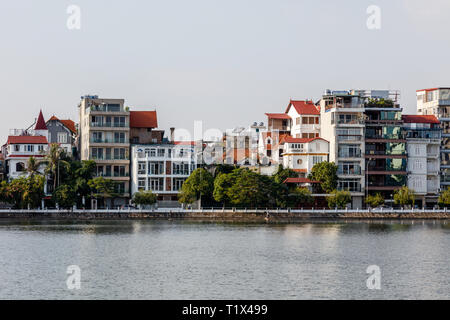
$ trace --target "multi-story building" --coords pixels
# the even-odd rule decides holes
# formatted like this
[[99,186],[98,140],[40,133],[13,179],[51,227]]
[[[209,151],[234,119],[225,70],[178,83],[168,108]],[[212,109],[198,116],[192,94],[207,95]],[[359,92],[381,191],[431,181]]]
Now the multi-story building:
[[328,161],[329,151],[329,142],[322,138],[297,138],[287,137],[284,144],[283,161],[283,167],[292,169],[299,173],[299,178],[306,178],[308,173],[310,172],[314,165],[321,162]]
[[433,115],[437,117],[440,122],[442,130],[442,138],[440,154],[440,159],[441,163],[440,167],[441,171],[441,179],[440,177],[441,188],[447,188],[450,184],[450,87],[442,87],[438,88],[434,88],[419,90],[417,92],[417,111],[419,115]]
[[321,137],[329,141],[329,161],[335,163],[338,167],[338,189],[350,191],[352,198],[352,208],[362,208],[363,204],[365,179],[364,174],[364,166],[365,162],[364,157],[365,150],[364,135],[364,98],[360,96],[360,92],[350,91],[335,91],[327,90],[320,101],[320,109]]
[[77,132],[76,126],[74,121],[69,119],[65,120],[59,120],[56,116],[52,116],[46,123],[48,130],[48,139],[50,144],[56,143],[60,145],[60,147],[64,149],[67,154],[72,155],[74,151]]
[[150,190],[158,196],[158,201],[160,205],[177,205],[177,196],[184,182],[197,167],[195,148],[195,143],[191,142],[176,142],[170,143],[144,145],[133,145],[131,149],[132,159],[132,179],[131,190],[133,194],[139,191]]
[[158,126],[157,117],[157,111],[130,111],[130,143],[135,144],[139,144],[162,143],[164,135],[164,130],[155,130]]
[[312,101],[304,100],[291,100],[285,112],[289,117],[291,119],[290,124],[290,128],[289,132],[292,137],[297,138],[307,138],[311,139],[320,136],[320,112],[319,107],[315,105]]
[[402,109],[398,102],[399,93],[396,91],[380,90],[374,90],[370,91],[360,91],[360,95],[365,98],[365,148],[366,190],[367,195],[379,193],[388,201],[393,201],[393,197],[394,191],[407,184],[407,173],[406,166],[407,162],[406,145],[406,139],[403,130],[403,123],[401,113]]
[[433,115],[403,115],[402,118],[404,123],[403,127],[406,135],[407,147],[407,156],[408,188],[413,189],[416,196],[416,201],[420,201],[422,206],[431,207],[437,204],[440,186],[440,156],[441,130],[439,120]]
[[246,128],[242,127],[235,128],[231,130],[227,130],[224,135],[223,139],[224,153],[223,151],[224,163],[228,164],[245,165],[256,165],[259,160],[258,149],[259,135],[265,128],[264,124],[255,122],[250,126]]
[[[125,108],[123,99],[103,99],[96,96],[83,96],[79,105],[80,118],[79,133],[79,150],[81,160],[94,160],[97,164],[97,176],[101,176],[106,177],[115,181],[116,188],[115,192],[120,195],[118,198],[114,199],[114,205],[120,205],[125,203],[130,196],[130,177],[129,172],[130,162],[129,158],[130,138],[130,112]],[[111,206],[113,202],[104,205]]]
[[[19,129],[11,129],[7,142],[2,149],[2,153],[5,158],[6,173],[7,173],[9,181],[24,176],[28,176],[27,168],[29,157],[35,157],[37,162],[42,160],[48,150],[48,132],[43,115],[41,111],[38,117],[34,130],[30,129],[23,130]],[[41,166],[39,171],[44,174],[44,166]]]

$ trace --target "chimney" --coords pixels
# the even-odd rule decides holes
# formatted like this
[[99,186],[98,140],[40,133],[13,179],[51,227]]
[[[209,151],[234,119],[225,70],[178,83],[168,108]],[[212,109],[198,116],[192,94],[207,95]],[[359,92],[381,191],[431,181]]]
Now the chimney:
[[174,133],[175,129],[176,128],[172,127],[170,129],[170,141],[173,142],[174,142]]

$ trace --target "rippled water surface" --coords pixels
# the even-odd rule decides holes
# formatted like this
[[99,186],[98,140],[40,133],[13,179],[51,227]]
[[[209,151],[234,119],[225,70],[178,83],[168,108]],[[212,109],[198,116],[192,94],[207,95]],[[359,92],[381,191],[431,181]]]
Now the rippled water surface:
[[[422,222],[332,223],[312,223],[285,225],[204,224],[198,223],[170,222],[105,221],[74,223],[49,221],[31,223],[8,221],[0,221],[0,299],[383,299],[450,299],[450,223],[435,221]],[[381,290],[369,290],[365,284],[369,275],[365,272],[369,265],[378,265],[381,269]],[[81,290],[67,290],[67,268],[70,264],[81,267]]]

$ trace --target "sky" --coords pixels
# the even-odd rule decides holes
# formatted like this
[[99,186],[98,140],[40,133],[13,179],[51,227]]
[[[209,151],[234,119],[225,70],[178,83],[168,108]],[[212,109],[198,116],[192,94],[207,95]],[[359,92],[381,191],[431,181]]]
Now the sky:
[[[1,0],[0,5],[0,87],[1,94],[0,139],[5,143],[10,128],[28,128],[42,108],[46,120],[53,115],[78,121],[78,104],[82,95],[95,94],[105,98],[123,98],[132,110],[157,110],[159,127],[167,130],[171,127],[192,129],[195,120],[203,120],[203,127],[224,129],[249,125],[255,121],[266,121],[265,112],[284,112],[290,99],[319,99],[325,89],[400,89],[404,113],[416,113],[415,90],[429,87],[450,86],[450,0],[272,0],[160,0],[69,0]],[[80,29],[69,29],[67,8],[74,4],[80,8]],[[380,8],[380,29],[369,29],[367,8],[373,4]]]

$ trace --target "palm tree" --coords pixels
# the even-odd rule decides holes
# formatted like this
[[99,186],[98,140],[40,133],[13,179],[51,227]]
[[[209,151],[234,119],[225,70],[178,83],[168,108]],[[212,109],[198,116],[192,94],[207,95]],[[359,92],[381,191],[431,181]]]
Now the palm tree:
[[39,169],[41,166],[41,162],[35,160],[37,159],[32,156],[28,159],[27,167],[26,169],[30,176],[30,177],[34,177],[34,175],[39,174],[40,174]]
[[61,159],[64,151],[60,148],[58,144],[54,143],[50,145],[50,148],[46,156],[44,161],[47,165],[45,172],[47,174],[52,176],[53,180],[53,192],[56,190],[58,178],[59,178],[59,167],[61,164],[67,167],[71,166],[70,165],[67,161]]

